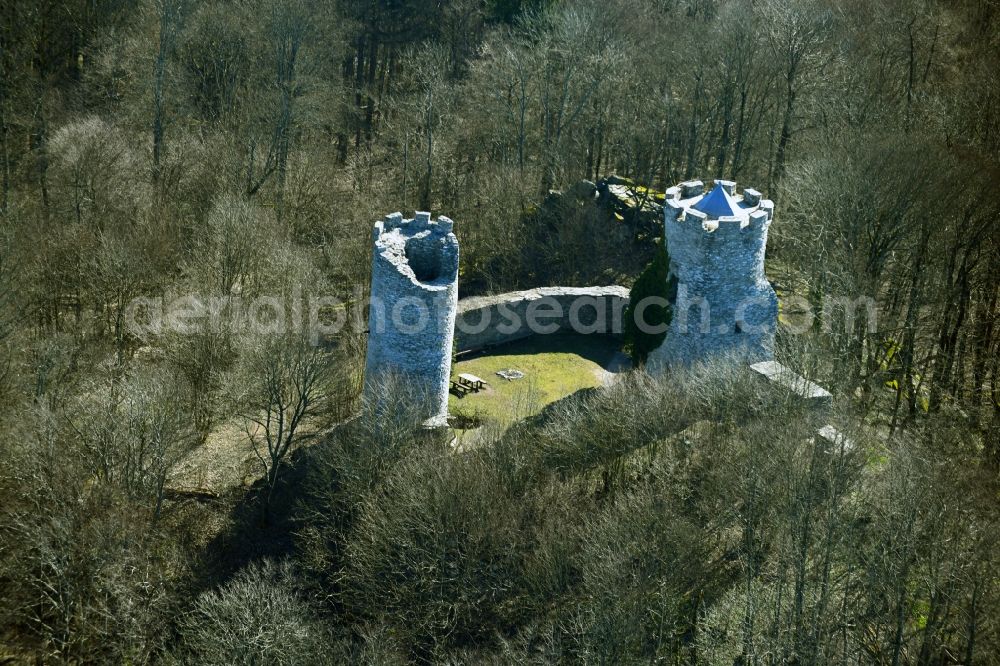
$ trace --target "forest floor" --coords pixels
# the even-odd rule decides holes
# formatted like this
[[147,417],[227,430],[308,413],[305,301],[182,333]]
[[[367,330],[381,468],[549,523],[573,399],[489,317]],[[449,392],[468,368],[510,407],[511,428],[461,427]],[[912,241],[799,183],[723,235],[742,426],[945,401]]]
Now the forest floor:
[[[449,401],[449,413],[475,421],[490,421],[508,424],[538,413],[547,405],[579,390],[606,385],[619,373],[630,367],[629,359],[620,352],[620,342],[608,337],[567,334],[537,335],[512,342],[463,358],[456,363],[453,374],[466,373],[476,375],[488,384],[484,390],[459,397],[452,392]],[[523,378],[508,381],[495,373],[512,368],[525,374]]]
[[[579,390],[608,384],[631,366],[630,360],[620,351],[620,342],[608,337],[555,334],[537,336],[513,342],[471,355],[455,364],[454,373],[464,372],[479,376],[488,384],[484,390],[461,397],[450,395],[449,410],[453,415],[479,423],[490,422],[504,427],[539,412],[547,405]],[[250,486],[263,475],[264,470],[252,447],[241,420],[235,418],[216,427],[203,444],[191,451],[172,469],[167,482],[168,491],[174,494],[217,498],[233,488]],[[525,377],[515,380],[506,380],[494,373],[507,369],[521,370]],[[316,434],[312,423],[303,426],[303,434]]]
[[[191,451],[174,466],[168,476],[166,487],[176,494],[199,495],[207,498],[219,497],[232,488],[251,486],[265,475],[266,471],[255,451],[245,428],[245,423],[240,419],[234,418],[214,428],[202,444]],[[318,432],[314,421],[304,421],[299,429],[300,442],[294,448],[316,442]],[[261,442],[263,456],[267,456],[266,446]]]

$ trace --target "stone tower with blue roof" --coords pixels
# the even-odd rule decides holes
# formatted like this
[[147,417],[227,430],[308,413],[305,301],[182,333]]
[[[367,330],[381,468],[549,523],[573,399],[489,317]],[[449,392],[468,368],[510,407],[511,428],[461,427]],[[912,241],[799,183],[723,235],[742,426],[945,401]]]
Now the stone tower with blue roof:
[[773,359],[778,309],[776,294],[763,273],[767,234],[773,215],[773,203],[749,187],[737,195],[733,181],[716,180],[713,188],[706,195],[702,181],[688,181],[667,190],[664,211],[664,229],[670,257],[670,271],[677,280],[677,293],[671,325],[663,344],[649,355],[647,366],[653,373],[670,366],[684,366],[718,356],[724,356],[753,363]]

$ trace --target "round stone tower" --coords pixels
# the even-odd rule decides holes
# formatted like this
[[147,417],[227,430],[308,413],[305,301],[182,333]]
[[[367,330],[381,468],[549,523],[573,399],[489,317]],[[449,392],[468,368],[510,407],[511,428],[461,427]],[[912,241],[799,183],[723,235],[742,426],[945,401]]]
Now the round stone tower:
[[671,325],[663,344],[649,355],[648,366],[654,372],[667,366],[687,365],[723,354],[752,363],[772,359],[778,310],[776,294],[763,273],[768,229],[773,215],[773,203],[748,187],[739,196],[732,181],[716,180],[714,188],[706,194],[702,181],[688,181],[667,190],[664,211],[665,234],[670,258],[670,270],[677,280],[677,295]]
[[373,234],[374,247],[370,297],[369,326],[364,388],[366,399],[378,400],[384,396],[376,394],[386,386],[379,378],[396,377],[419,398],[429,425],[444,425],[447,414],[452,344],[457,308],[457,285],[459,250],[452,220],[442,216],[433,222],[428,212],[417,212],[414,219],[403,219],[401,213],[394,213],[375,223]]

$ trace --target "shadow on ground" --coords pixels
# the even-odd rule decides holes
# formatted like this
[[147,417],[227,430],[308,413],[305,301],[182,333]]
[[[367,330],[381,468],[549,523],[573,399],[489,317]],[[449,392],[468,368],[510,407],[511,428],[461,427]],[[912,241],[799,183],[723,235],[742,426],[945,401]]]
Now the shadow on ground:
[[473,360],[487,356],[491,357],[554,353],[572,353],[605,367],[611,364],[620,353],[621,343],[613,337],[602,335],[582,335],[570,333],[557,333],[546,335],[539,334],[482,350],[460,354],[457,360],[461,362]]

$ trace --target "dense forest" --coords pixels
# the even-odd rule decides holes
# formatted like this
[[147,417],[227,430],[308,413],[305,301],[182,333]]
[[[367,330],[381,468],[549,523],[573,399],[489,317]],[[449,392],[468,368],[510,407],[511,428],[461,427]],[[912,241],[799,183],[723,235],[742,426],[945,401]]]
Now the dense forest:
[[[1000,2],[988,0],[2,0],[0,18],[0,663],[361,663],[1000,664],[1000,225]],[[411,387],[388,383],[392,409],[374,409],[359,398],[366,336],[356,325],[319,344],[299,329],[264,335],[239,326],[240,306],[258,296],[335,297],[352,307],[367,302],[373,221],[393,211],[435,210],[456,220],[462,297],[544,286],[632,285],[657,252],[655,238],[577,204],[547,207],[554,194],[612,174],[652,194],[690,178],[731,178],[775,200],[766,270],[781,299],[780,359],[836,394],[834,411],[855,445],[835,451],[809,444],[818,424],[809,409],[721,362],[653,380],[639,368],[607,388],[573,394],[532,417],[485,428],[476,447],[456,453],[442,433],[415,428]],[[234,422],[259,457],[253,478],[219,495],[177,489],[172,471],[211,437]],[[158,335],[129,326],[130,303],[215,296],[215,316]]]

